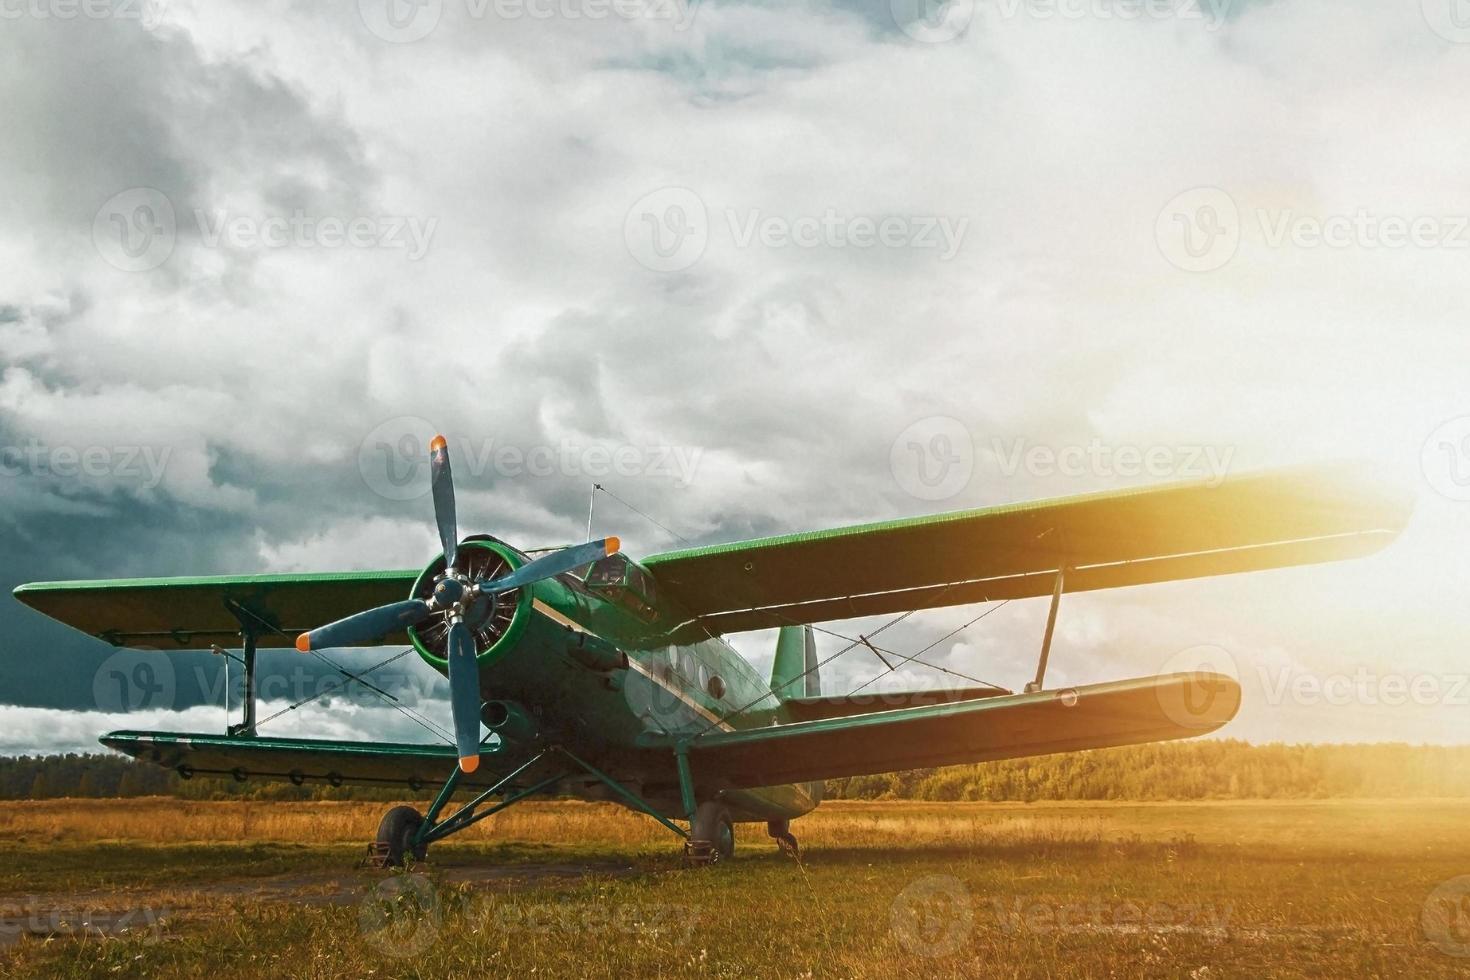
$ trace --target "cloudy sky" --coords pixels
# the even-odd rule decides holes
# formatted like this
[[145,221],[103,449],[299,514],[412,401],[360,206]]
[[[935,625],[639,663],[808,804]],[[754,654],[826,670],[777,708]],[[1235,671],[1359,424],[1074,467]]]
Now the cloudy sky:
[[[420,446],[436,428],[453,440],[462,530],[487,530],[527,547],[581,539],[594,479],[655,521],[600,495],[593,530],[621,535],[634,556],[700,543],[1327,459],[1362,458],[1417,498],[1413,524],[1390,550],[1362,562],[1078,596],[1065,601],[1049,676],[1057,685],[1132,677],[1204,661],[1239,673],[1247,703],[1227,733],[1260,741],[1469,741],[1470,345],[1464,302],[1470,267],[1469,11],[1456,0],[1169,0],[873,0],[787,3],[668,0],[369,0],[306,4],[27,0],[0,11],[0,568],[6,585],[62,578],[421,566],[435,550]],[[219,728],[221,663],[205,653],[153,659],[171,697],[124,718],[107,678],[137,664],[8,600],[0,605],[0,753],[82,748],[112,727]],[[1030,676],[1046,609],[1043,600],[1011,604],[928,651],[924,659],[1016,689]],[[292,713],[263,730],[389,738],[433,737],[404,716],[355,696]],[[916,652],[985,610],[924,612],[885,633],[892,650]],[[383,670],[427,718],[445,721],[433,672],[409,657]],[[882,667],[861,650],[835,662],[826,689],[852,688]],[[734,642],[764,668],[774,639],[753,633]],[[884,685],[945,684],[946,676],[914,668]],[[282,698],[324,682],[315,676],[281,681]],[[271,657],[265,669],[284,679],[298,665]]]

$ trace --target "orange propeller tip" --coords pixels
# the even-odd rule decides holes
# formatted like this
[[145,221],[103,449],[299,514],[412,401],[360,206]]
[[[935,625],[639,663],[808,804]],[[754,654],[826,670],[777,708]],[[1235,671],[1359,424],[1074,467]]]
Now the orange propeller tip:
[[480,760],[479,755],[474,756],[460,757],[459,762],[461,770],[466,773],[474,773],[478,767]]
[[447,445],[445,437],[441,434],[436,434],[431,441],[429,445],[430,452],[437,452],[444,449]]
[[299,634],[295,641],[295,647],[299,652],[304,653],[310,652],[310,644],[309,633],[304,632]]
[[619,551],[621,547],[621,543],[619,538],[615,536],[611,536],[606,539],[606,550],[609,555],[613,554]]

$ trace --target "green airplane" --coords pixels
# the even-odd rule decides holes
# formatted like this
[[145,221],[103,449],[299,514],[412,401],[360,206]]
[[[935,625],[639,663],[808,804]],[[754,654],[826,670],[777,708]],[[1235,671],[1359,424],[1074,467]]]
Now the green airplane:
[[[459,536],[447,443],[441,435],[430,446],[432,497],[442,552],[422,570],[57,582],[22,585],[14,591],[20,602],[114,645],[166,650],[240,650],[246,692],[243,721],[222,734],[117,731],[100,738],[109,748],[192,775],[403,787],[407,798],[438,785],[427,812],[399,805],[385,814],[369,852],[382,865],[424,859],[428,846],[529,797],[543,794],[615,801],[649,815],[681,838],[689,861],[710,864],[733,855],[736,823],[762,823],[781,849],[797,852],[790,822],[820,804],[824,779],[1178,739],[1213,732],[1236,715],[1242,692],[1234,678],[1211,672],[1174,674],[1056,689],[1045,687],[1045,672],[1062,594],[1352,558],[1374,553],[1392,541],[1408,520],[1409,504],[1352,467],[1330,466],[1091,494],[698,548],[631,560],[613,537],[533,556],[489,535]],[[813,624],[931,608],[1049,595],[1051,604],[1035,675],[1019,694],[994,686],[845,695],[822,691]],[[449,680],[455,744],[368,743],[260,736],[256,730],[256,653],[260,648],[293,646],[310,657],[332,648],[404,643]],[[738,631],[779,628],[771,678],[761,678],[722,637]],[[917,659],[853,638],[892,669]]]

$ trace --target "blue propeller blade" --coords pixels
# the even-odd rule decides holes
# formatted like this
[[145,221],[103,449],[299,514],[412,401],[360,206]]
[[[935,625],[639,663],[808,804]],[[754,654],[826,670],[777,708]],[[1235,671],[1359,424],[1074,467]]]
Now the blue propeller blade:
[[448,676],[450,685],[453,723],[460,768],[467,773],[474,772],[479,765],[481,712],[482,705],[475,644],[471,631],[457,617],[451,624],[448,635]]
[[401,629],[418,624],[430,615],[434,608],[426,600],[410,599],[389,604],[352,615],[297,636],[296,647],[301,652],[330,648],[367,645]]
[[563,549],[535,559],[506,575],[487,583],[477,585],[479,593],[491,594],[515,588],[567,572],[616,552],[621,546],[617,536],[604,539]]
[[454,568],[457,555],[457,522],[453,481],[446,440],[442,435],[436,435],[430,444],[431,478],[431,489],[437,527],[446,561],[446,568]]

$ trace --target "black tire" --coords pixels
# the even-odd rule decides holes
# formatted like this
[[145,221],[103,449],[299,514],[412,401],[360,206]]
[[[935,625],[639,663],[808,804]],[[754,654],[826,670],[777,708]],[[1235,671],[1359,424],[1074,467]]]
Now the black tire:
[[691,830],[691,839],[698,844],[707,844],[709,848],[709,864],[732,858],[735,847],[734,827],[728,808],[715,801],[707,801],[697,806]]
[[423,822],[423,816],[411,806],[397,806],[387,812],[380,823],[377,834],[377,844],[386,845],[386,864],[391,867],[403,866],[406,854],[416,861],[423,861],[426,857],[427,845],[413,846],[414,836]]

